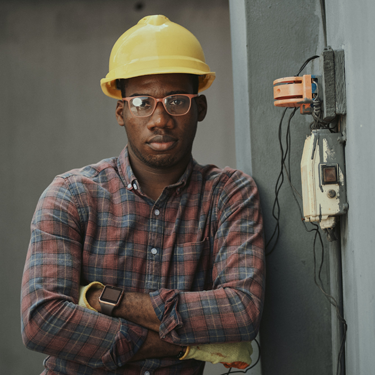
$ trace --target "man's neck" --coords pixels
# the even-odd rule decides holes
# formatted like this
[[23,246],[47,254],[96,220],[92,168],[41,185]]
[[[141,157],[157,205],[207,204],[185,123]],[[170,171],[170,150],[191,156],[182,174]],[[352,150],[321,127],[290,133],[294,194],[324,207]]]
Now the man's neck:
[[177,182],[185,171],[190,160],[190,158],[170,168],[154,168],[143,163],[135,156],[129,154],[129,159],[133,172],[137,178],[143,193],[156,201],[164,190],[164,188]]

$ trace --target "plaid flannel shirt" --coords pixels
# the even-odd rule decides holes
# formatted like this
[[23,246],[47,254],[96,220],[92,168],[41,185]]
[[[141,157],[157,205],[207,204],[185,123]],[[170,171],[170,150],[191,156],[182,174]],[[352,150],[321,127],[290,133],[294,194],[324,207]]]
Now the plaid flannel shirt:
[[143,194],[129,163],[126,147],[118,158],[106,159],[98,163],[57,176],[40,198],[31,225],[32,233],[24,271],[22,286],[22,334],[25,345],[30,349],[48,354],[43,374],[198,374],[203,372],[204,362],[191,360],[181,361],[174,358],[150,359],[132,363],[127,363],[146,340],[147,329],[124,319],[112,318],[78,306],[79,286],[95,281],[150,295],[154,309],[160,321],[160,338],[179,345],[247,341],[253,340],[258,331],[263,304],[265,268],[262,228],[258,193],[253,179],[241,172],[227,167],[221,170],[212,165],[201,166],[192,159],[178,182],[165,188],[158,200],[154,201]]

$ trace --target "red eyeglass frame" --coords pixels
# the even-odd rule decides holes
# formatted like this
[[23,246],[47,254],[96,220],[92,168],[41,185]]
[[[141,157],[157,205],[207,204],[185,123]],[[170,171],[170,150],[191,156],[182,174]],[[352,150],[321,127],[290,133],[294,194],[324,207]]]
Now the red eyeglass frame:
[[[161,102],[165,110],[169,115],[174,116],[181,116],[185,115],[190,111],[191,105],[191,99],[200,96],[197,94],[171,94],[173,95],[168,95],[162,98],[156,98],[151,96],[145,95],[141,96],[137,96],[122,98],[122,100],[127,102],[129,110],[134,117],[144,118],[152,116],[155,110],[158,103]],[[190,101],[188,110],[183,114],[172,114],[168,111],[164,102],[165,99],[172,96],[176,96],[174,95],[180,95],[184,96],[189,97]],[[144,116],[139,116],[135,115],[131,109],[130,105],[130,101],[133,99],[138,98],[136,97],[143,98],[145,97],[154,99],[154,107],[150,115]]]

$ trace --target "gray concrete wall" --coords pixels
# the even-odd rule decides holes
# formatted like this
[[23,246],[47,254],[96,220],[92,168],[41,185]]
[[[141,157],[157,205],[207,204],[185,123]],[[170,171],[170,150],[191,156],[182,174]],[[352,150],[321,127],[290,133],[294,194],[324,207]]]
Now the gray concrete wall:
[[[99,81],[107,73],[109,54],[114,43],[121,34],[145,15],[154,14],[163,14],[192,31],[199,39],[205,52],[207,61],[213,71],[217,71],[217,80],[207,92],[209,106],[207,119],[199,127],[193,153],[198,162],[235,166],[234,126],[233,122],[231,61],[228,0],[146,0],[142,1],[126,0],[84,0],[67,1],[50,0],[27,0],[0,1],[0,59],[2,88],[0,94],[1,132],[0,142],[1,172],[1,249],[0,272],[2,309],[1,307],[0,373],[12,375],[37,374],[41,372],[43,355],[28,351],[22,345],[20,333],[19,300],[21,277],[29,239],[30,222],[39,196],[56,174],[118,154],[127,142],[124,132],[117,124],[114,113],[116,100],[105,97],[100,90]],[[143,8],[137,11],[136,6],[141,4]]]
[[[278,143],[278,126],[283,109],[273,107],[273,79],[295,75],[305,60],[323,49],[323,43],[319,1],[301,0],[278,1],[230,0],[231,23],[233,55],[235,108],[240,103],[235,112],[236,138],[236,149],[244,150],[237,154],[237,166],[251,172],[259,186],[264,217],[266,240],[271,236],[275,223],[271,214],[274,197],[274,188],[280,168],[280,153]],[[333,374],[330,305],[314,283],[313,267],[312,235],[304,230],[298,210],[285,177],[285,182],[280,194],[281,215],[280,219],[281,237],[275,250],[267,259],[267,274],[266,301],[260,334],[262,353],[262,375]],[[297,112],[292,122],[291,174],[294,185],[301,191],[300,172],[300,162],[305,137],[309,132],[311,117],[303,116]],[[326,246],[326,257],[323,269],[325,287],[329,290],[329,265]],[[318,64],[313,62],[303,73],[317,72]],[[282,132],[285,139],[286,121]]]
[[375,159],[374,143],[375,137],[375,116],[371,108],[372,102],[375,98],[371,77],[374,73],[375,49],[374,35],[375,31],[375,3],[371,0],[350,1],[326,0],[328,45],[335,49],[345,49],[345,59],[347,103],[346,130],[347,134],[346,152],[346,166],[349,209],[347,217],[342,222],[342,254],[344,297],[344,311],[348,326],[346,353],[346,375],[366,375],[375,373],[373,362],[373,349],[375,341],[375,274],[374,270],[375,258],[374,224],[372,216],[375,209],[375,201],[372,196],[375,183],[374,167]]

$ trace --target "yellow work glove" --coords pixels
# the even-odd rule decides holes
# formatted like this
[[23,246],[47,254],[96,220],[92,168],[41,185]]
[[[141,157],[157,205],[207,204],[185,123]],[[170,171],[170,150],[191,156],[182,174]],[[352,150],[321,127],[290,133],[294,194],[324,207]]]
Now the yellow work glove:
[[102,283],[98,282],[93,282],[85,286],[80,286],[79,306],[87,308],[94,311],[98,311],[92,307],[91,306],[88,302],[86,296],[87,291],[92,287],[98,289],[103,289],[104,287],[104,285]]
[[221,362],[226,368],[233,367],[243,369],[249,366],[252,362],[250,357],[253,351],[251,342],[241,342],[237,343],[231,343],[209,344],[194,346],[188,346],[184,355],[180,360],[193,359],[210,362],[214,364]]

